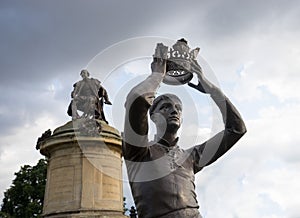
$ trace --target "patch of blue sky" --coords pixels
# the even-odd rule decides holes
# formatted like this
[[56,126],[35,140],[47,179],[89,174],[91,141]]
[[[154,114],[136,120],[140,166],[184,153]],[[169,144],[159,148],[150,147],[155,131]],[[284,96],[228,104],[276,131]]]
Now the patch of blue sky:
[[255,100],[249,101],[237,102],[236,105],[245,115],[245,119],[254,119],[258,118],[262,109],[270,107],[279,108],[283,106],[282,103],[279,98],[274,95],[264,86],[259,86],[258,88],[260,91],[261,95],[257,98]]
[[284,209],[276,202],[272,199],[268,193],[259,193],[258,196],[260,203],[257,211],[261,218],[262,217],[272,217],[272,215],[276,216],[277,217],[284,217],[285,215]]

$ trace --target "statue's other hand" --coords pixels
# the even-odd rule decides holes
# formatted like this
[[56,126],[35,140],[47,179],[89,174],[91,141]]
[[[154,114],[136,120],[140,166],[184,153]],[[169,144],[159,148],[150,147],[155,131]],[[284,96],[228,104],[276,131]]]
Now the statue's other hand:
[[196,73],[196,74],[198,78],[198,83],[197,85],[192,83],[188,83],[189,86],[198,90],[201,92],[206,93],[210,93],[210,91],[213,86],[213,84],[209,81],[208,80],[204,75],[201,67],[196,60],[192,60],[192,72]]
[[199,76],[203,77],[203,74],[201,66],[198,64],[197,60],[192,60],[191,63],[191,71],[197,74],[198,76],[199,78]]
[[188,84],[190,87],[194,88],[203,93],[207,93],[205,89],[202,85],[200,81],[199,80],[197,85],[190,82]]

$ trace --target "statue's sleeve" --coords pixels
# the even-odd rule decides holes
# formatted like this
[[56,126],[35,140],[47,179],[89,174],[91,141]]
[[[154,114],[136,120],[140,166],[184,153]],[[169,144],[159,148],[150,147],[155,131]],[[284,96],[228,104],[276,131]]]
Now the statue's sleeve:
[[154,100],[156,91],[164,76],[160,73],[153,73],[142,82],[133,88],[129,93],[126,99],[125,107],[126,111],[125,118],[125,122],[123,138],[123,155],[126,160],[139,161],[145,157],[149,152],[148,147],[148,118],[147,113]]
[[74,98],[76,94],[77,96],[79,89],[79,88],[81,84],[80,82],[77,82],[73,84],[73,91],[71,93],[71,97]]
[[94,79],[95,81],[95,85],[96,83],[97,87],[101,87],[100,83],[101,85],[101,83],[98,79]]
[[190,150],[194,165],[194,172],[196,173],[206,166],[214,162],[231,148],[246,132],[246,128],[241,116],[237,110],[227,97],[218,93],[218,96],[211,96],[219,108],[222,114],[224,125],[224,130],[218,133],[207,141],[202,144],[192,147]]

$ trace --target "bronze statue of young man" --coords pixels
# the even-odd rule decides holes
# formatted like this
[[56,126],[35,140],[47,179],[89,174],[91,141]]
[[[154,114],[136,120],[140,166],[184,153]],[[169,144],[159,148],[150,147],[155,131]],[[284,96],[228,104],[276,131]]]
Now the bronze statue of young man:
[[[202,93],[209,94],[220,110],[224,123],[224,130],[220,132],[207,141],[199,145],[196,145],[186,150],[181,149],[177,144],[177,130],[180,128],[182,120],[182,104],[179,98],[172,94],[168,94],[160,96],[154,99],[155,94],[166,73],[166,60],[155,57],[151,65],[152,71],[151,75],[131,90],[126,99],[126,114],[125,121],[123,153],[126,163],[131,188],[137,209],[138,214],[140,218],[191,218],[189,217],[201,218],[195,192],[194,175],[204,167],[214,162],[231,148],[246,132],[246,128],[242,119],[238,111],[220,89],[205,78],[199,65],[196,60],[192,61],[192,71],[197,74],[199,83],[196,85],[189,83],[189,85]],[[148,123],[147,114],[148,112],[157,129],[156,139],[152,142],[148,142]]]

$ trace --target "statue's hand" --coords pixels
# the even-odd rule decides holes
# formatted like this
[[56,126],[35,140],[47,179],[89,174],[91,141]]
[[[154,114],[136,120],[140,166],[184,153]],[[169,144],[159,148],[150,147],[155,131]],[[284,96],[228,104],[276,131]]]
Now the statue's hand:
[[203,93],[207,93],[205,89],[200,82],[200,80],[197,85],[190,82],[187,84],[191,87],[194,88]]
[[155,50],[155,52],[153,56],[155,58],[163,59],[165,60],[167,59],[168,47],[166,46],[162,43],[157,43]]
[[157,58],[154,58],[152,63],[151,64],[151,68],[152,72],[159,73],[163,74],[164,76],[166,72],[166,60],[161,59]]
[[207,80],[202,71],[202,69],[201,67],[196,60],[192,60],[192,65],[191,63],[192,71],[193,72],[197,75],[198,79],[198,83],[197,85],[192,83],[188,83],[189,86],[196,89],[201,92],[206,93],[210,93],[210,91],[213,86],[213,84]]
[[153,62],[151,64],[151,68],[152,72],[155,72],[165,74],[166,70],[166,65],[167,55],[168,47],[163,45],[162,43],[158,43],[156,47],[155,52],[153,56]]
[[203,76],[202,68],[201,67],[198,63],[197,60],[193,59],[191,62],[191,71],[197,74],[199,76],[197,77],[202,76]]
[[155,57],[154,56],[153,61],[151,64],[151,69],[154,74],[154,72],[156,73],[160,73],[164,75],[165,75],[166,71],[166,60],[161,58],[157,58]]

